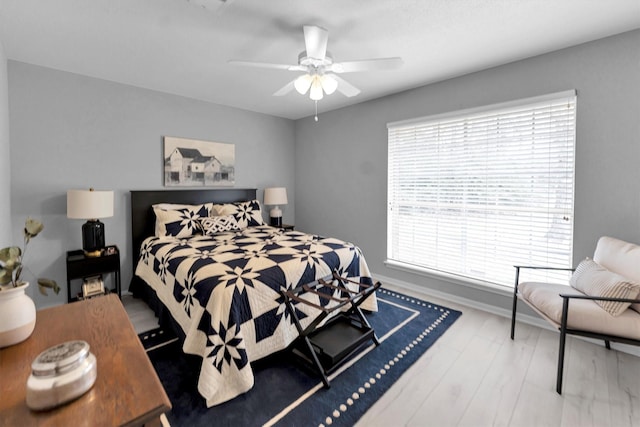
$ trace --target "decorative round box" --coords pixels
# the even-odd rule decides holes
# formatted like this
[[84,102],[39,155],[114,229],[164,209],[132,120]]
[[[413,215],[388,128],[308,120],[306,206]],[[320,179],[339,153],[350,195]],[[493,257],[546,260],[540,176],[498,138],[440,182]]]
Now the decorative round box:
[[32,364],[32,372],[27,381],[26,403],[28,407],[34,410],[50,409],[77,398],[89,390],[93,385],[97,377],[97,365],[95,356],[89,351],[90,347],[86,341],[77,340],[63,343],[49,348],[38,355]]

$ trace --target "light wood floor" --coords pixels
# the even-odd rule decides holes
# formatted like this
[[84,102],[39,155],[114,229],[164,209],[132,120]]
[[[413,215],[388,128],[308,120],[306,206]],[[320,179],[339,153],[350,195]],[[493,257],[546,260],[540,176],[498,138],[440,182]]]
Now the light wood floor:
[[396,289],[401,292],[423,298],[463,312],[462,316],[451,327],[396,383],[359,421],[358,426],[609,426],[640,426],[640,358],[571,337],[567,340],[563,396],[555,393],[555,385],[558,349],[558,333],[521,323],[516,324],[515,341],[509,339],[510,320],[493,314],[405,290]]
[[[357,426],[557,426],[640,426],[640,358],[571,337],[567,341],[563,395],[556,395],[555,383],[558,343],[558,333],[521,323],[517,324],[515,341],[509,339],[510,320],[493,314],[402,289],[395,288],[400,292],[418,297],[462,311],[463,315],[453,325],[388,391],[360,420]],[[154,321],[141,313],[144,309],[129,304],[137,300],[125,297],[124,302],[134,324],[145,325],[136,329],[140,332],[152,328]]]
[[122,301],[124,306],[137,334],[151,330],[159,327],[158,321],[153,312],[146,303],[139,299],[134,298],[128,294],[124,294],[122,297]]

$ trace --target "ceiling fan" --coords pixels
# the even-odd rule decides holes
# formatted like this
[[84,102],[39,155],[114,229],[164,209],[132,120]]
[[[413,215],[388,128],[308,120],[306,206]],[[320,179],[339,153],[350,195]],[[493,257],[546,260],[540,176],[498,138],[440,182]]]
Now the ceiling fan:
[[331,54],[327,51],[328,31],[322,27],[310,25],[303,26],[305,45],[305,50],[298,55],[298,64],[292,65],[233,60],[228,62],[237,65],[305,72],[274,93],[274,96],[284,96],[295,88],[297,92],[304,95],[309,91],[310,98],[315,101],[321,100],[325,94],[330,95],[337,90],[349,98],[358,95],[361,91],[337,75],[344,73],[394,69],[400,67],[403,63],[401,58],[397,57],[371,59],[342,62],[334,62]]

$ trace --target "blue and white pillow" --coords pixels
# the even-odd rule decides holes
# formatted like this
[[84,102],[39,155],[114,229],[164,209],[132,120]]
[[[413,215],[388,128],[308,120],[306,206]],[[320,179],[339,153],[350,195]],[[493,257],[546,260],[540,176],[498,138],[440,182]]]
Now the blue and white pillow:
[[223,232],[235,231],[240,230],[240,228],[234,216],[229,215],[227,216],[217,216],[205,218],[200,218],[200,226],[202,234],[208,236],[214,235]]
[[155,235],[158,237],[170,237],[183,238],[190,237],[201,232],[199,219],[209,217],[213,211],[213,204],[208,203],[200,205],[166,205],[168,204],[154,205],[153,207],[156,218]]
[[244,229],[248,227],[255,226],[264,225],[264,221],[262,215],[261,206],[258,200],[253,200],[249,201],[224,204],[217,204],[213,206],[218,216],[228,216],[230,215],[234,217],[240,229]]

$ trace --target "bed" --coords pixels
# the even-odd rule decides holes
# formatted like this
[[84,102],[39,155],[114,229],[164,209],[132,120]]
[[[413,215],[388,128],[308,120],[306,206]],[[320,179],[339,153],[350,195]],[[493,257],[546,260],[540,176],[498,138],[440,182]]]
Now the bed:
[[[220,404],[250,390],[254,381],[251,363],[288,347],[298,336],[292,317],[285,308],[282,292],[336,273],[352,281],[369,285],[374,284],[365,260],[358,246],[340,240],[263,225],[260,205],[256,200],[256,189],[229,189],[199,190],[131,191],[132,242],[134,274],[130,289],[135,295],[144,298],[160,318],[161,324],[170,324],[181,338],[183,352],[201,357],[198,389],[208,406]],[[303,325],[316,316],[314,304],[296,304],[295,309]],[[372,311],[378,310],[374,293],[362,304],[362,308]],[[325,306],[332,303],[331,299],[309,295],[315,305]],[[174,219],[172,208],[184,216],[180,221],[167,222],[166,218]],[[184,232],[186,224],[199,224],[198,232]],[[168,232],[177,223],[179,228]]]

